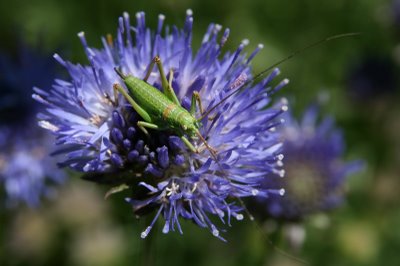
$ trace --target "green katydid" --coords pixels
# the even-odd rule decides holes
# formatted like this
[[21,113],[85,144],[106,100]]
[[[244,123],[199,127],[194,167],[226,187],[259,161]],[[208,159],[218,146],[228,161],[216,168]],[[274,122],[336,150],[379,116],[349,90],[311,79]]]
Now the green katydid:
[[[118,84],[114,84],[114,89],[122,94],[144,121],[139,121],[136,125],[146,134],[148,134],[146,128],[157,130],[170,130],[179,136],[188,148],[193,152],[198,153],[199,149],[190,142],[186,136],[190,138],[198,137],[205,145],[214,158],[217,151],[210,147],[205,139],[199,131],[200,123],[201,118],[197,120],[194,116],[197,102],[202,114],[203,112],[201,100],[197,91],[193,93],[191,101],[191,106],[189,111],[182,107],[172,87],[172,80],[173,74],[170,70],[170,77],[168,82],[160,59],[157,55],[152,61],[145,78],[142,80],[131,75],[124,75],[119,69],[115,68],[115,70],[122,79],[128,89],[129,93],[125,91],[123,87]],[[163,93],[146,82],[155,64],[157,64],[161,78]]]

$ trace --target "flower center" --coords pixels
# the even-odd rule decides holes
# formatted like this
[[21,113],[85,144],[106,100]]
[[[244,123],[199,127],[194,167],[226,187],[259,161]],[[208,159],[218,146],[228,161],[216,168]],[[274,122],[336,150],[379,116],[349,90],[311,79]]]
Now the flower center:
[[286,196],[290,198],[292,203],[299,206],[301,208],[312,208],[319,204],[319,199],[321,198],[322,188],[322,179],[321,174],[312,163],[305,161],[301,161],[303,162],[289,163],[287,165],[287,175],[288,180],[286,180],[287,191]]

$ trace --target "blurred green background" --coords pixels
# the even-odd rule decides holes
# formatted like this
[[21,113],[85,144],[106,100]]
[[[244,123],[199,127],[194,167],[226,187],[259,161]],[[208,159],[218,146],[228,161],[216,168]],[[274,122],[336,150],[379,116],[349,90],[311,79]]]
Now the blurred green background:
[[[347,146],[346,159],[364,158],[367,164],[365,171],[350,178],[347,183],[347,201],[342,207],[332,212],[311,217],[304,222],[305,242],[301,249],[293,250],[284,236],[273,232],[276,225],[269,221],[259,227],[247,220],[233,225],[225,235],[229,242],[225,244],[189,222],[182,222],[185,235],[174,234],[162,235],[161,228],[153,229],[151,236],[145,240],[140,239],[140,233],[149,222],[135,219],[129,205],[124,202],[123,196],[117,195],[106,201],[102,198],[105,188],[74,178],[60,190],[59,197],[53,201],[46,201],[38,210],[29,210],[23,207],[16,210],[2,210],[0,214],[0,265],[303,265],[296,260],[281,254],[277,247],[313,265],[400,265],[400,192],[400,114],[398,77],[400,58],[400,4],[395,5],[395,1],[369,0],[304,1],[282,0],[197,0],[97,1],[79,0],[59,1],[43,0],[30,0],[0,1],[0,50],[15,56],[17,44],[23,42],[49,56],[56,52],[72,62],[88,63],[76,33],[84,30],[90,46],[101,47],[100,37],[108,33],[115,34],[118,16],[127,10],[132,16],[138,11],[145,11],[148,25],[155,28],[158,14],[166,14],[166,24],[183,26],[186,8],[194,11],[194,36],[193,47],[197,48],[208,24],[214,22],[230,28],[231,34],[224,50],[236,49],[242,39],[249,39],[248,54],[261,42],[266,46],[253,62],[255,72],[260,71],[294,51],[327,36],[349,32],[362,32],[361,36],[333,41],[312,49],[281,65],[282,76],[290,79],[291,83],[275,97],[285,96],[290,100],[295,113],[299,114],[309,104],[317,100],[324,102],[323,113],[335,115],[338,126],[344,128]],[[269,238],[263,237],[258,230],[264,230]]]

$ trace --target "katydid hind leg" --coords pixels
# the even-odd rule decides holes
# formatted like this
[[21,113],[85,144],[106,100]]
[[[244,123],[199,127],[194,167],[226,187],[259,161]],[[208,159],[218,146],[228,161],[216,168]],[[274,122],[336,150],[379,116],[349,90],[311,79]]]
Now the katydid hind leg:
[[156,63],[159,70],[161,80],[162,84],[163,91],[164,93],[167,97],[169,99],[176,104],[176,105],[181,106],[181,105],[171,85],[173,76],[174,75],[170,76],[170,84],[167,80],[163,67],[161,60],[158,56],[156,57],[155,58],[155,63]]
[[157,60],[157,57],[154,57],[151,62],[149,66],[148,67],[146,74],[143,80],[143,81],[147,82],[148,79],[152,71]]
[[136,103],[132,97],[128,94],[120,84],[116,83],[113,87],[115,91],[117,91],[123,95],[126,99],[132,106],[134,109],[146,122],[151,123],[152,121],[151,117],[150,116],[140,105]]
[[[169,73],[168,86],[169,90],[170,88],[172,95],[173,93],[173,99],[169,99],[174,101],[175,97],[177,100],[177,97],[172,86],[172,83],[174,75],[173,69],[170,69]],[[178,99],[177,102],[178,103],[174,102],[179,106],[181,106],[180,102],[179,101]]]

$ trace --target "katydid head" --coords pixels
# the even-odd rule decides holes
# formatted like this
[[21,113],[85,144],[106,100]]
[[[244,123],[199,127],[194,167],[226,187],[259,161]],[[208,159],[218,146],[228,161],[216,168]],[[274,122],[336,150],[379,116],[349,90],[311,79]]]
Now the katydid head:
[[189,136],[189,137],[193,137],[197,136],[197,133],[196,133],[200,127],[200,123],[187,111],[184,109],[183,109],[179,119],[179,123],[178,124],[183,133]]
[[197,136],[198,127],[197,126],[195,123],[183,123],[182,125],[181,123],[181,128],[189,137],[193,137]]

